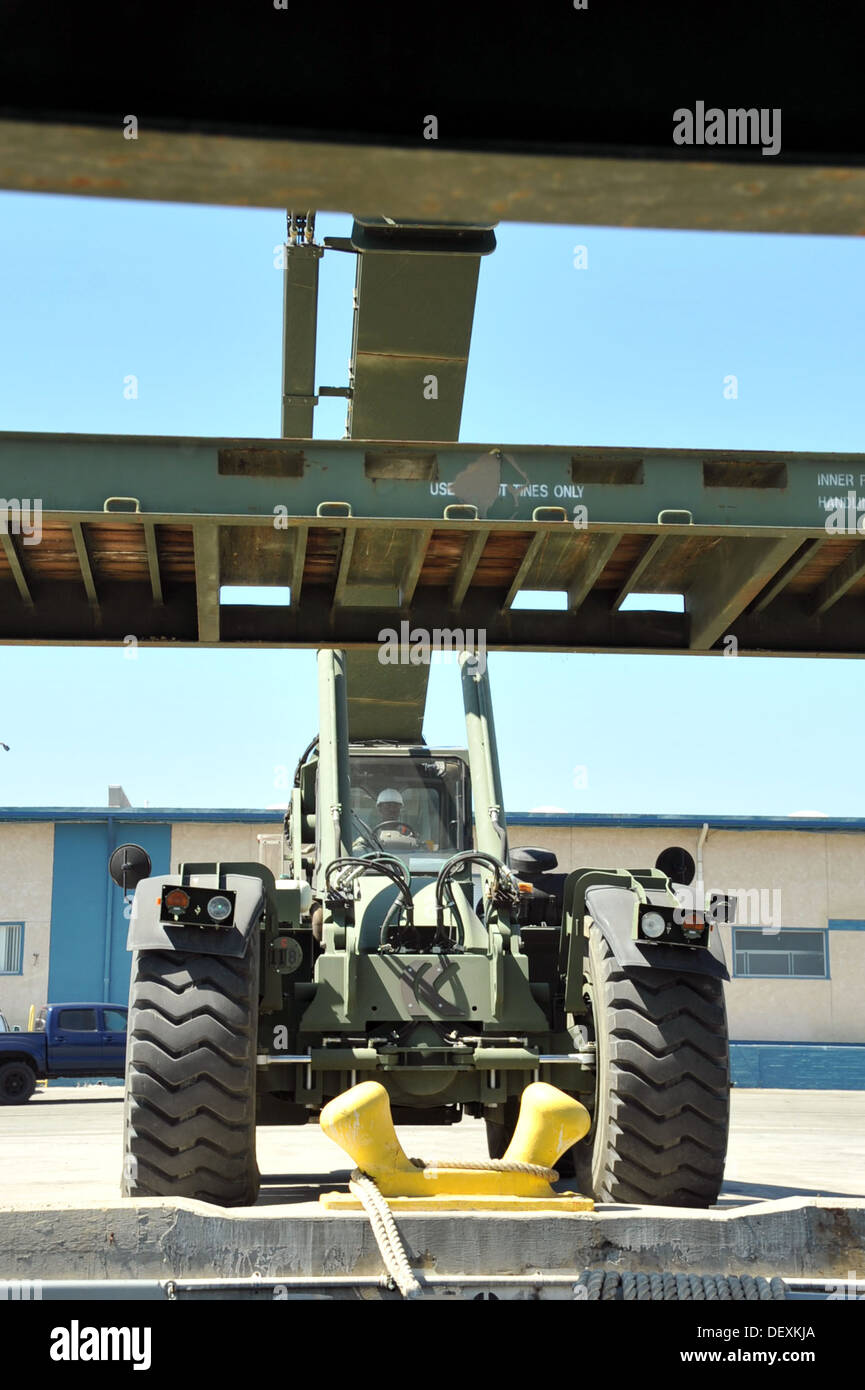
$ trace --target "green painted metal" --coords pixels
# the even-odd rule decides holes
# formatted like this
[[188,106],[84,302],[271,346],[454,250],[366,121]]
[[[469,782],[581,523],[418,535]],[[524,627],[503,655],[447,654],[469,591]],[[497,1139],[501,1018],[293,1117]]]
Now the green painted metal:
[[480,260],[478,256],[406,253],[390,250],[358,255],[352,358],[352,398],[349,404],[349,432],[353,439],[446,440],[458,438]]
[[324,249],[314,243],[296,242],[285,244],[283,331],[281,434],[285,437],[311,437],[313,432],[313,417],[315,400],[315,373],[319,268]]
[[575,508],[585,506],[589,526],[614,523],[654,525],[663,510],[689,511],[695,524],[726,530],[756,528],[785,533],[794,528],[823,531],[830,502],[846,503],[850,492],[865,505],[865,454],[644,449],[596,449],[577,447],[375,441],[297,441],[0,433],[0,497],[28,496],[41,498],[45,513],[101,513],[107,497],[136,497],[144,514],[176,523],[189,516],[232,517],[241,525],[254,518],[314,517],[323,499],[349,503],[353,516],[376,524],[392,519],[440,521],[447,505],[462,501],[476,507],[481,521],[530,521],[537,508],[559,507],[573,521]]
[[350,806],[350,783],[348,759],[348,721],[344,653],[334,650],[322,650],[318,656],[319,680],[318,809],[318,830],[321,848],[317,889],[323,891],[323,868],[336,858],[349,852],[354,837],[351,829]]
[[399,740],[407,744],[417,744],[421,741],[429,671],[429,665],[404,663],[384,665],[380,660],[381,647],[371,650],[353,650],[345,652],[349,738],[354,741],[386,737]]
[[489,682],[485,664],[480,662],[477,656],[464,653],[459,659],[474,802],[477,845],[480,850],[506,862],[508,853],[505,811],[501,783]]

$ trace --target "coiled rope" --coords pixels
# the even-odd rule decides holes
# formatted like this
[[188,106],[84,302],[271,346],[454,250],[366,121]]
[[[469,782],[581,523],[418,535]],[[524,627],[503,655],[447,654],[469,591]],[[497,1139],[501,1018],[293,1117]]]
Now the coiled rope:
[[575,1287],[575,1296],[590,1301],[780,1301],[788,1298],[788,1287],[780,1277],[766,1278],[762,1276],[738,1275],[695,1275],[691,1274],[612,1272],[600,1270],[584,1270]]

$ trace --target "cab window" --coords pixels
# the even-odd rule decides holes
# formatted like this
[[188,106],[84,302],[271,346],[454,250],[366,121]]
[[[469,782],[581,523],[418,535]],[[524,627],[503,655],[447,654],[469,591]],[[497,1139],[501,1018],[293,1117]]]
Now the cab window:
[[68,1009],[60,1011],[58,1021],[58,1028],[70,1031],[97,1031],[96,1009]]

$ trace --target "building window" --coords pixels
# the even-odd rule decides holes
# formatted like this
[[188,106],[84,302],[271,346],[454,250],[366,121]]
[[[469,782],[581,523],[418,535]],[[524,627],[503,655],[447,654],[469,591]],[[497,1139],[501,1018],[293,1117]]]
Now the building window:
[[0,974],[22,974],[24,925],[21,921],[13,923],[0,923]]
[[823,930],[785,929],[775,931],[734,929],[734,975],[738,977],[779,978],[828,978],[827,932]]

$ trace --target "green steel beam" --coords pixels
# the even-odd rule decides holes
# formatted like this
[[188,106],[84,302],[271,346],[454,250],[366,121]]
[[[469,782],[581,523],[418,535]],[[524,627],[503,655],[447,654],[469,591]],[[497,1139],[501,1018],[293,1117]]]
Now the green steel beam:
[[427,666],[404,664],[384,664],[378,660],[379,651],[355,650],[345,652],[348,702],[349,735],[352,740],[387,738],[413,743],[421,742],[429,672]]
[[467,536],[463,553],[450,589],[449,598],[451,607],[456,610],[460,608],[477,569],[482,554],[491,533],[491,527],[481,526],[476,530]]
[[143,526],[148,567],[150,578],[153,603],[160,606],[164,603],[158,551],[155,526],[153,522],[144,519]]
[[351,397],[348,411],[349,433],[352,437],[403,440],[456,440],[459,430],[480,262],[478,255],[402,253],[388,250],[363,252],[358,256],[351,368]]
[[821,616],[842,598],[852,586],[865,575],[865,544],[859,542],[841,564],[827,578],[821,586],[813,600],[812,609],[814,616]]
[[193,529],[195,575],[197,599],[197,616],[198,642],[206,644],[218,644],[220,637],[220,605],[219,600],[220,578],[219,529],[212,523],[208,525],[196,524]]
[[805,541],[796,553],[781,569],[772,583],[767,586],[753,605],[751,611],[756,614],[760,613],[769,606],[805,566],[810,563],[825,544],[828,538],[828,533],[821,537]]
[[285,437],[312,437],[315,397],[315,374],[319,267],[324,248],[312,243],[284,245],[284,281],[281,433]]
[[80,521],[72,521],[70,525],[75,549],[88,602],[94,608],[98,609],[99,603],[86,542]]
[[[0,490],[13,498],[24,491],[42,503],[43,539],[26,556],[7,533],[0,554],[0,642],[119,643],[127,633],[156,644],[374,647],[382,629],[482,630],[489,649],[709,652],[734,632],[739,650],[780,654],[857,655],[865,653],[864,547],[850,548],[851,494],[858,500],[865,472],[863,456],[577,449],[342,441],[240,441],[0,435]],[[290,585],[291,603],[281,607],[220,606],[220,584]],[[624,598],[636,589],[685,595],[684,614],[621,611]],[[566,611],[521,611],[516,601],[523,592],[547,590],[567,592]],[[422,700],[417,681],[394,701],[413,729]],[[847,531],[826,524],[846,494]],[[137,497],[139,509],[115,511],[106,498]],[[343,504],[334,515],[315,514],[321,495]],[[82,580],[67,576],[69,550],[77,553]],[[99,554],[98,594],[89,555]],[[576,502],[588,515],[569,516]]]
[[661,532],[649,541],[642,554],[632,567],[617,593],[613,603],[614,611],[618,611],[624,601],[631,593],[636,591],[638,582],[646,573],[651,565],[656,562],[665,544],[667,538]]
[[0,433],[0,495],[40,497],[45,511],[100,513],[108,497],[135,496],[149,520],[201,516],[314,517],[321,499],[347,502],[355,519],[438,521],[448,505],[464,501],[477,505],[481,522],[531,521],[536,508],[560,506],[563,519],[585,505],[589,529],[600,523],[654,525],[663,511],[690,513],[694,524],[721,528],[807,528],[820,536],[828,514],[852,492],[865,495],[865,454],[847,454],[645,449],[609,450],[575,447],[367,441],[293,441],[32,434]]
[[614,532],[585,536],[585,542],[578,555],[567,585],[568,603],[568,611],[574,615],[585,601],[613,554],[620,538],[620,533]]
[[11,537],[5,529],[0,532],[0,542],[9,565],[12,576],[22,603],[28,607],[34,607],[34,602],[25,573],[12,536]]
[[688,607],[691,617],[691,645],[693,649],[704,650],[712,648],[721,637],[728,633],[750,603],[796,551],[801,543],[800,536],[790,536],[763,540],[756,538],[739,539],[723,536],[703,560],[688,589]]

